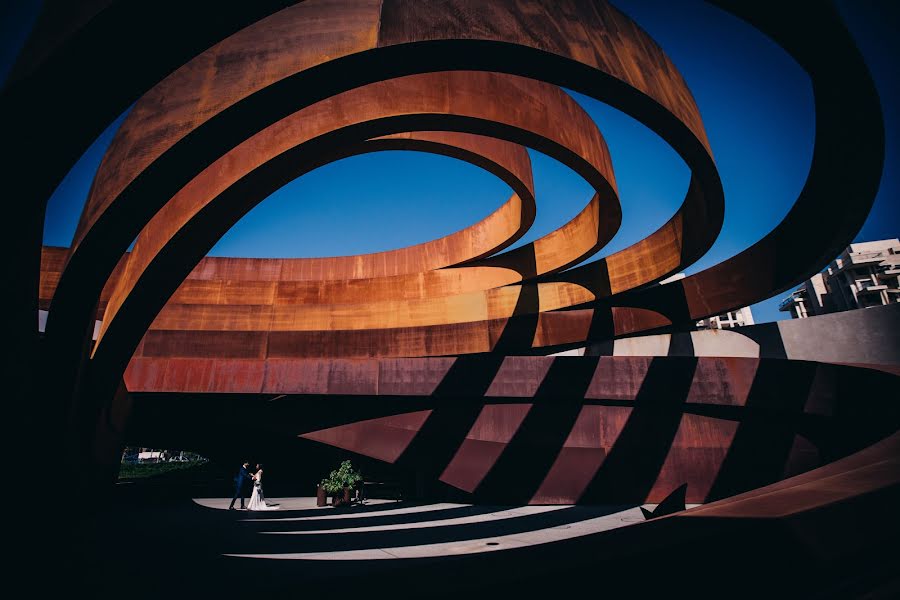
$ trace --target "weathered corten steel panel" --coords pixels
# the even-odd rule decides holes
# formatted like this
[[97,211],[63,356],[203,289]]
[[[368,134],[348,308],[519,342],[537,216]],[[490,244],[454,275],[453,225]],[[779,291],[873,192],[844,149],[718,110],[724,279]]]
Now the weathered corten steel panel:
[[508,404],[504,405],[485,405],[451,460],[438,479],[466,492],[474,492],[495,463],[517,431],[531,408],[531,404]]
[[653,359],[649,357],[611,357],[601,357],[598,364],[585,396],[590,398],[634,401],[644,382]]
[[[573,343],[578,343],[589,337],[592,323],[593,311],[589,310],[574,310],[572,311],[543,313],[539,315],[536,329],[534,333],[531,345],[536,348]],[[516,322],[515,316],[506,324],[513,330],[519,326]],[[497,332],[495,340],[501,337],[502,333]]]
[[[481,292],[476,292],[416,300],[403,300],[348,304],[326,304],[282,303],[271,305],[230,304],[170,303],[159,313],[152,326],[159,329],[229,330],[234,329],[290,331],[385,329],[482,321],[510,317],[521,303],[522,287],[508,286]],[[537,311],[546,311],[558,309],[574,298],[579,302],[593,297],[589,292],[578,287],[555,283],[538,285]],[[107,310],[106,319],[111,318]]]
[[671,321],[663,315],[651,310],[614,307],[611,309],[614,326],[614,335],[619,336],[658,328],[671,325]]
[[506,356],[484,395],[488,397],[533,397],[546,376],[554,360],[550,357],[528,357]]
[[[734,438],[739,423],[700,415],[684,414],[659,474],[648,497],[661,500],[682,484],[688,483],[686,501],[692,503],[702,503],[706,500]],[[814,463],[811,468],[819,465]]]
[[304,434],[305,438],[353,451],[361,447],[369,448],[372,457],[391,463],[396,461],[416,435],[423,424],[431,414],[429,410],[364,421],[349,426],[341,427]]
[[268,333],[269,344],[268,351],[270,357],[333,357],[426,356],[437,356],[491,351],[491,346],[488,331],[488,324],[480,322],[420,328],[408,328],[377,330],[339,331],[335,332],[319,331],[294,332],[290,331]]
[[378,361],[378,389],[380,395],[431,395],[444,378],[457,359],[453,357],[428,359],[386,359]]
[[581,410],[564,444],[554,462],[531,500],[534,504],[549,504],[570,503],[581,498],[609,451],[616,442],[631,413],[632,408],[609,406],[585,406]]
[[[674,364],[692,365],[693,370],[685,390],[685,402],[741,407],[745,405],[760,362],[774,359],[701,357],[696,359],[629,356],[577,357],[521,357],[505,357],[493,368],[490,384],[478,393],[487,397],[534,397],[554,363],[577,364],[581,361],[597,361],[585,389],[575,394],[586,399],[634,401],[644,387],[652,365],[670,361]],[[454,357],[357,359],[335,358],[271,358],[258,362],[266,365],[267,378],[260,393],[421,395],[437,387],[458,359]],[[822,364],[818,366],[798,362],[796,367],[785,365],[781,367],[799,372],[802,366],[810,379],[808,394],[798,400],[800,411],[806,404],[819,406],[809,414],[820,414],[835,401],[834,391],[841,385],[837,366]],[[193,364],[189,358],[176,356],[154,356],[146,340],[141,355],[133,360],[144,365]],[[155,392],[154,380],[146,380],[130,367],[126,377],[129,390],[136,392]],[[242,365],[249,359],[235,358],[210,359],[219,366],[218,376],[225,376],[230,363]],[[165,390],[190,392],[201,388],[185,378],[185,390]],[[485,356],[470,364],[491,366],[490,357]],[[327,387],[331,381],[347,390],[338,392]],[[386,376],[386,387],[382,389],[379,380]],[[353,382],[359,382],[361,388],[352,390]]]
[[139,348],[134,357],[169,357],[174,356],[200,358],[248,358],[265,359],[267,355],[267,337],[265,332],[247,331],[217,332],[182,331],[153,331],[146,333]]
[[[758,368],[758,363],[751,360],[743,360],[739,358],[719,357],[714,358],[706,357],[698,360],[687,402],[725,404],[740,406],[745,405]],[[821,397],[814,393],[813,397]]]

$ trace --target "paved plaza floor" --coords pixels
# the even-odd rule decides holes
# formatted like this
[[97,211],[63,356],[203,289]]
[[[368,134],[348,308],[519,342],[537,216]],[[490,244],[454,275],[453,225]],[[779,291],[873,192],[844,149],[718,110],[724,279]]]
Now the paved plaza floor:
[[[235,524],[256,535],[247,541],[247,550],[229,549],[227,556],[261,559],[288,559],[312,561],[362,561],[430,558],[498,552],[584,536],[644,521],[639,507],[596,507],[563,505],[502,507],[447,503],[425,504],[407,504],[391,501],[373,500],[350,508],[316,507],[314,498],[269,499],[279,510],[241,513]],[[221,499],[194,499],[199,506],[220,510],[227,509],[229,501]]]
[[420,596],[437,597],[486,585],[496,586],[547,571],[544,581],[553,581],[556,570],[571,564],[579,551],[573,547],[627,526],[644,527],[639,506],[487,506],[451,503],[420,503],[374,500],[349,507],[315,507],[315,498],[267,498],[278,510],[260,511],[228,510],[228,498],[201,498],[162,502],[116,503],[86,525],[81,543],[72,556],[76,585],[84,585],[101,595],[137,597],[210,597],[221,594],[228,596],[266,592],[267,597],[297,597],[297,591],[325,593],[334,588],[361,593],[387,591],[394,597]]

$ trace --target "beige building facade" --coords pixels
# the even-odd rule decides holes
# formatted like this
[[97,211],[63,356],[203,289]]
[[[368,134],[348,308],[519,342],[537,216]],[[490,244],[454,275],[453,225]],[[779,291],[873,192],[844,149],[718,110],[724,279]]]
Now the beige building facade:
[[887,305],[900,302],[900,240],[894,239],[850,244],[825,270],[805,282],[780,303],[779,310],[790,313],[792,318],[805,318],[811,316],[856,309]]

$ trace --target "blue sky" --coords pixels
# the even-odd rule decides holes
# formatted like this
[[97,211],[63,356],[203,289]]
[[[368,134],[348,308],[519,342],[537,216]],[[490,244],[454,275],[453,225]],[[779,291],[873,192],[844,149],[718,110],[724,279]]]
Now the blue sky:
[[[784,217],[802,187],[810,163],[814,132],[811,88],[806,74],[773,42],[739,20],[701,1],[620,0],[613,2],[634,19],[660,43],[683,74],[699,106],[725,188],[726,212],[722,233],[710,251],[686,273],[694,273],[734,255],[767,234]],[[212,249],[213,256],[325,256],[379,251],[421,242],[451,233],[486,216],[507,199],[511,190],[503,183],[476,167],[448,158],[409,152],[386,152],[345,159],[297,179],[268,198],[243,219]],[[652,232],[675,212],[686,190],[690,173],[679,157],[652,132],[625,115],[588,97],[572,94],[600,127],[611,151],[624,211],[621,231],[596,258],[624,248]],[[888,134],[886,169],[875,207],[856,241],[900,236],[899,181],[895,166],[900,155],[898,114],[892,107],[900,105],[896,57],[898,20],[888,1],[842,1],[838,6],[868,61],[882,97]],[[526,243],[558,227],[581,210],[592,194],[586,182],[558,162],[532,151],[538,210],[534,227],[518,244]],[[120,116],[89,149],[53,195],[48,206],[44,238],[46,244],[69,245],[95,169],[121,120]],[[22,28],[33,20],[35,3],[24,3],[2,15],[3,53],[0,76],[5,76],[17,48],[24,39]],[[758,323],[787,317],[776,310],[780,296],[752,307]]]

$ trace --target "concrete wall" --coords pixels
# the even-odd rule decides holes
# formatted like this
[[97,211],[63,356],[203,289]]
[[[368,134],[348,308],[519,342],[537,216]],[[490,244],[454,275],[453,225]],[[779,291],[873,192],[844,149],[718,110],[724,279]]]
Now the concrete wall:
[[[617,339],[612,343],[612,356],[701,356],[781,358],[826,362],[900,366],[900,303],[800,319],[787,320],[726,330],[703,330],[671,334],[663,334]],[[587,349],[587,355],[610,354],[609,344],[595,344]]]
[[787,357],[794,360],[812,360],[824,362],[837,362],[896,365],[900,363],[900,303],[819,316],[807,319],[777,322]]

